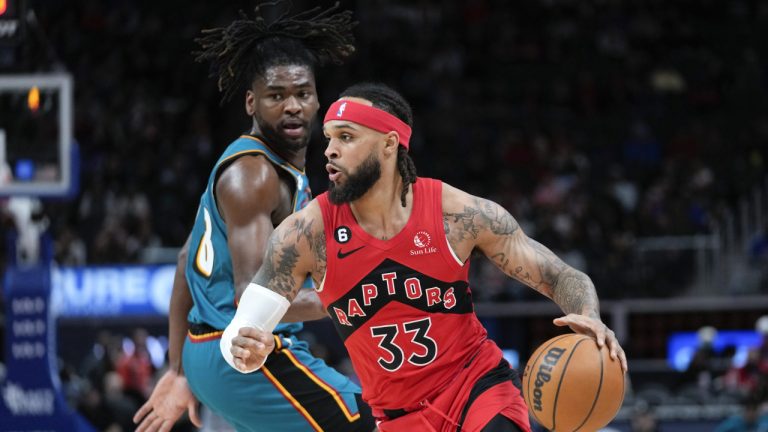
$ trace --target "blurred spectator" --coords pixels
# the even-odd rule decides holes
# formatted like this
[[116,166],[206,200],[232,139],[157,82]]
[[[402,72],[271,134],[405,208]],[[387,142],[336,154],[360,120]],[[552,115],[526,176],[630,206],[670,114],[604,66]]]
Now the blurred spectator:
[[129,343],[116,363],[116,371],[121,378],[125,393],[139,406],[145,402],[150,393],[154,368],[147,347],[147,333],[145,329],[140,328],[135,330],[131,338],[132,346]]
[[768,367],[768,315],[763,315],[756,321],[755,325],[755,329],[761,336],[761,344],[758,350],[760,354],[760,362],[763,367]]
[[111,371],[115,371],[115,364],[121,353],[122,349],[120,339],[106,330],[102,330],[98,334],[90,351],[86,354],[81,362],[79,373],[93,383],[102,383],[106,374]]
[[750,243],[749,252],[750,259],[757,264],[763,264],[768,263],[768,222],[763,226],[760,230],[753,238]]
[[59,234],[56,241],[54,254],[55,260],[59,265],[74,266],[81,266],[86,264],[86,248],[85,244],[79,236],[74,231],[71,227],[65,227]]
[[757,348],[758,356],[758,367],[760,372],[759,381],[756,391],[756,395],[760,401],[768,403],[768,315],[764,315],[759,318],[756,323],[756,329],[761,336],[762,340],[761,345]]
[[713,346],[714,339],[717,337],[717,331],[714,327],[706,326],[699,329],[697,333],[698,339],[698,345],[685,373],[687,381],[696,383],[702,399],[707,399],[711,390],[715,372],[713,368],[716,356]]
[[86,420],[98,430],[106,432],[120,432],[124,431],[116,420],[116,417],[104,400],[102,393],[95,387],[91,385],[86,389],[84,394],[80,399],[77,409],[79,413],[83,415]]
[[757,395],[760,388],[764,384],[765,380],[768,375],[768,365],[761,364],[760,353],[760,349],[751,349],[749,351],[746,363],[740,367],[733,367],[729,369],[724,378],[725,387],[729,391],[744,397],[748,395]]
[[658,422],[653,408],[647,403],[641,400],[637,403],[633,409],[630,421],[631,432],[658,432],[659,430]]
[[123,431],[127,431],[132,430],[135,426],[132,421],[133,415],[140,405],[130,398],[126,396],[124,389],[123,381],[120,375],[115,372],[108,372],[104,378],[104,403],[113,417],[114,422],[118,424]]
[[718,425],[714,432],[768,432],[768,413],[761,412],[760,408],[760,403],[754,398],[748,398],[743,406],[743,410],[740,414],[729,417]]
[[764,288],[768,286],[768,219],[751,240],[749,246],[749,250],[748,259],[753,269],[760,272],[758,284],[762,287],[762,292],[768,292],[768,289]]

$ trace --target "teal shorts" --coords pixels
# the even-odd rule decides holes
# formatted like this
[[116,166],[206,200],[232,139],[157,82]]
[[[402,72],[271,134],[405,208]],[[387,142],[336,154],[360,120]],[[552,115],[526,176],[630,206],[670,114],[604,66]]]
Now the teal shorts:
[[191,332],[185,342],[183,353],[183,366],[190,388],[200,402],[225,419],[240,432],[250,431],[254,432],[349,431],[371,431],[375,427],[368,408],[360,400],[361,389],[349,379],[310,354],[307,343],[300,341],[294,336],[276,336],[276,348],[262,368],[252,374],[242,374],[226,363],[219,349],[220,332],[195,336]]

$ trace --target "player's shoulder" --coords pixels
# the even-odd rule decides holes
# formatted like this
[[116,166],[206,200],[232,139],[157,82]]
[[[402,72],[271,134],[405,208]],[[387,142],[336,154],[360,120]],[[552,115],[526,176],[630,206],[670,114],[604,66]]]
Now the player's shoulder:
[[252,205],[254,201],[267,206],[277,205],[279,198],[280,177],[273,164],[260,154],[248,154],[237,158],[223,168],[219,173],[215,183],[215,193],[218,201],[225,201],[232,202],[237,205]]
[[285,231],[300,229],[306,233],[313,233],[324,232],[322,211],[317,198],[314,198],[302,209],[289,215],[283,220],[278,228]]
[[220,168],[220,177],[228,171],[247,178],[254,177],[260,178],[276,176],[278,172],[273,162],[271,162],[265,154],[258,152],[244,154],[239,156]]
[[463,211],[468,207],[476,206],[479,198],[470,194],[447,183],[442,182],[442,203],[443,213],[458,213]]
[[245,171],[256,173],[260,172],[277,175],[277,169],[275,165],[283,162],[262,140],[250,135],[242,135],[237,139],[230,143],[220,156],[215,168],[218,176],[227,171]]

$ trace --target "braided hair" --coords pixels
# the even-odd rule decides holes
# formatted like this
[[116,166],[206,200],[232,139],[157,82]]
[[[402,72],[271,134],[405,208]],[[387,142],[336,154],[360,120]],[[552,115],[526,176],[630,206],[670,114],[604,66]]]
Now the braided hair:
[[339,64],[355,50],[352,29],[358,22],[352,21],[352,11],[334,12],[338,9],[339,3],[325,10],[318,7],[290,16],[285,12],[272,22],[267,22],[261,13],[263,6],[278,6],[284,0],[259,5],[255,9],[255,16],[251,19],[241,10],[239,18],[225,27],[201,30],[203,35],[195,40],[201,49],[193,53],[197,62],[210,62],[210,76],[218,79],[218,87],[222,94],[222,103],[226,102],[241,89],[250,85],[256,77],[263,76],[269,67],[295,64],[306,66],[314,73],[315,67],[331,63]]
[[[412,110],[408,102],[396,91],[387,85],[378,83],[362,83],[353,85],[342,92],[340,97],[357,97],[371,101],[374,107],[380,109],[393,115],[404,122],[409,126],[413,127],[413,117]],[[406,205],[406,198],[409,186],[417,181],[417,173],[415,165],[404,146],[398,146],[397,161],[398,170],[403,180],[403,187],[401,191],[401,201],[404,208]]]

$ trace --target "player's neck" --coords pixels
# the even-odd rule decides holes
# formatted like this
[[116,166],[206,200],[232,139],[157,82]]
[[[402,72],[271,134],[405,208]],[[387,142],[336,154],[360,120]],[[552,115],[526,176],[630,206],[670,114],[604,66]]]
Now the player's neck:
[[266,143],[270,148],[270,149],[276,153],[282,158],[289,163],[300,170],[302,170],[305,168],[306,160],[306,152],[307,148],[305,147],[295,151],[293,151]]
[[383,240],[392,238],[404,228],[411,216],[413,205],[413,193],[411,187],[406,198],[406,207],[402,206],[401,196],[402,182],[400,175],[382,176],[373,187],[360,198],[350,203],[351,210],[358,224],[365,231],[372,236]]

